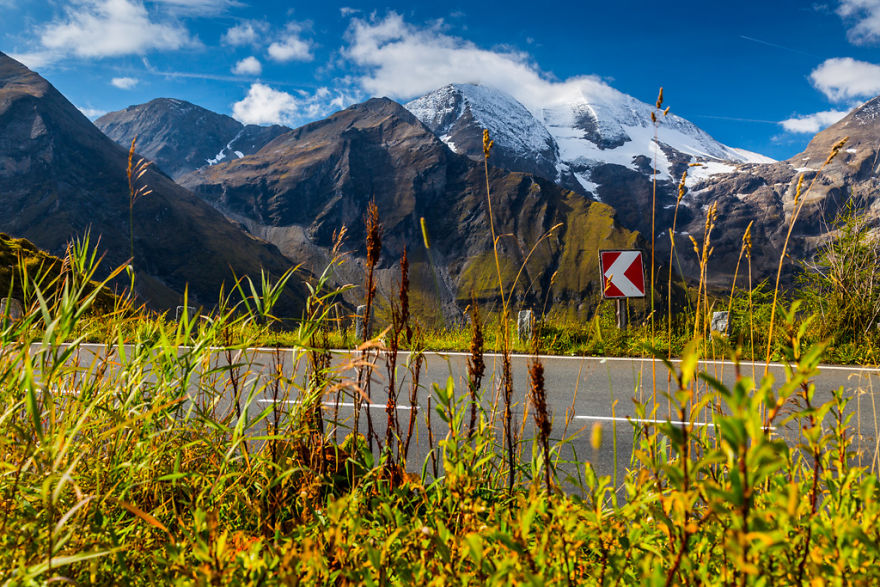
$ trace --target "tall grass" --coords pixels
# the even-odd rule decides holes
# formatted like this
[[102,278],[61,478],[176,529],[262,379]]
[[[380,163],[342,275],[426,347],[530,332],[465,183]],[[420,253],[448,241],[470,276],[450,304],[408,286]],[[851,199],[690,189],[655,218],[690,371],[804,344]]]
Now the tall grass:
[[[254,344],[278,333],[273,304],[292,275],[238,280],[210,314],[173,323],[137,310],[129,297],[114,298],[112,310],[95,312],[95,304],[108,282],[95,283],[99,258],[87,241],[72,244],[54,286],[24,269],[25,317],[3,323],[0,337],[0,580],[9,585],[66,581],[93,584],[415,584],[477,583],[652,584],[872,584],[880,581],[880,508],[876,472],[860,465],[848,395],[833,389],[830,401],[820,402],[815,380],[830,343],[814,337],[815,319],[804,315],[804,303],[785,304],[765,290],[718,295],[729,307],[750,309],[723,346],[707,333],[705,317],[713,302],[705,282],[711,255],[711,221],[698,255],[702,275],[694,317],[669,330],[669,348],[656,352],[669,374],[668,419],[654,400],[634,405],[632,461],[619,478],[597,474],[590,462],[576,456],[589,444],[598,449],[602,434],[571,433],[572,409],[558,426],[547,404],[553,389],[538,350],[561,334],[542,321],[532,345],[529,404],[535,423],[515,437],[509,308],[493,324],[472,307],[468,385],[459,390],[454,379],[424,385],[424,340],[408,309],[408,262],[401,258],[400,290],[388,329],[359,346],[372,355],[334,360],[327,355],[341,291],[331,285],[341,256],[309,284],[310,297],[298,329],[286,334],[289,348],[254,352]],[[786,366],[784,378],[747,376],[738,357],[767,341]],[[494,423],[483,350],[495,337],[501,353],[503,420]],[[730,385],[700,369],[702,359],[726,351],[738,372]],[[378,404],[386,411],[384,439],[369,423],[364,437],[359,416]],[[625,344],[625,334],[614,341],[609,307],[593,324],[605,345]],[[371,386],[377,355],[386,358],[384,386]],[[106,348],[86,346],[85,335],[98,329]],[[429,437],[428,453],[411,453],[410,441]],[[656,341],[650,312],[641,328]],[[498,284],[505,301],[516,284]],[[676,335],[680,361],[669,360]],[[401,365],[401,345],[415,350]],[[378,235],[377,209],[367,219]],[[409,407],[409,421],[403,427],[398,413]],[[379,262],[377,243],[367,272]],[[366,296],[374,285],[367,274]],[[426,411],[417,411],[427,393]]]

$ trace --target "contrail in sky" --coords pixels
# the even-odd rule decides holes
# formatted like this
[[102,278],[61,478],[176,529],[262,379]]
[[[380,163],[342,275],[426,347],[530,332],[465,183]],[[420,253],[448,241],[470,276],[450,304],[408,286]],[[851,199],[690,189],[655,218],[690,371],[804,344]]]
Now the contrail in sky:
[[814,54],[800,50],[788,47],[774,43],[751,37],[744,35],[740,35],[740,38],[756,43],[780,49],[794,53],[808,56],[813,57],[818,59],[820,57]]

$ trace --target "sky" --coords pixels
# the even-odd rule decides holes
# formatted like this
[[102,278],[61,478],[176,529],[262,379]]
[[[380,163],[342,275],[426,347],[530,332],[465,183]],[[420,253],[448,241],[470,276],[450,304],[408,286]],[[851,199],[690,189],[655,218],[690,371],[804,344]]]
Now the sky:
[[248,123],[301,125],[373,96],[387,96],[403,102],[449,83],[482,83],[503,89],[521,100],[563,92],[587,77],[652,104],[661,86],[671,111],[695,123],[723,143],[783,160],[800,152],[816,132],[840,119],[850,109],[880,93],[880,0],[693,2],[594,1],[429,3],[220,0],[0,0],[0,49],[41,74],[91,118],[159,97],[180,98]]

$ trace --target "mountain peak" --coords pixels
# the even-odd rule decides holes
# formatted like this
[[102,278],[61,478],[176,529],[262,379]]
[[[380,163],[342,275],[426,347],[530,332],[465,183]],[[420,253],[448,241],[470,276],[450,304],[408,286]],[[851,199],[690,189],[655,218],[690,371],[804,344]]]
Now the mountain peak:
[[95,121],[95,125],[114,141],[125,147],[131,144],[132,138],[139,137],[138,152],[154,162],[170,176],[175,179],[206,165],[213,165],[225,160],[238,158],[254,153],[277,137],[291,129],[281,126],[264,127],[253,125],[244,125],[229,116],[215,113],[202,107],[183,100],[168,98],[157,98],[145,104],[130,106],[123,110],[106,114]]
[[476,160],[482,160],[482,130],[488,129],[495,145],[489,161],[494,165],[513,170],[531,173],[563,184],[571,189],[577,187],[560,175],[557,165],[558,147],[553,137],[525,106],[508,94],[488,86],[458,83],[447,85],[406,104],[406,108],[455,152],[468,156]]
[[5,86],[9,84],[33,84],[42,86],[43,90],[49,87],[48,82],[44,79],[21,63],[4,53],[0,51],[0,82]]
[[[150,167],[140,179],[152,192],[130,209],[126,174],[127,152],[104,135],[72,104],[45,80],[5,55],[0,55],[0,166],[0,231],[28,239],[41,248],[56,254],[64,251],[68,241],[91,231],[92,240],[106,255],[102,270],[109,271],[113,266],[131,262],[138,274],[138,292],[156,307],[173,307],[181,302],[183,292],[189,289],[190,299],[207,305],[216,301],[220,284],[263,267],[277,275],[283,272],[291,263],[274,248],[252,237],[201,200]],[[289,311],[299,313],[300,299],[289,301]],[[136,258],[130,259],[131,234]]]

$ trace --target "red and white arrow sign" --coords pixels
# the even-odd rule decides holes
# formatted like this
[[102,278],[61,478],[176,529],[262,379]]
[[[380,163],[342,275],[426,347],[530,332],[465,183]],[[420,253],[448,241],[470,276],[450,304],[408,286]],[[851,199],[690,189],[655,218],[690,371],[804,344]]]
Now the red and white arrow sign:
[[644,268],[641,250],[617,250],[615,251],[600,251],[600,269],[603,276],[603,297],[608,298],[618,298],[641,297],[646,296]]

